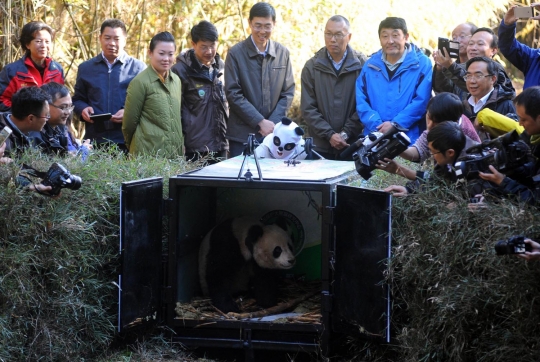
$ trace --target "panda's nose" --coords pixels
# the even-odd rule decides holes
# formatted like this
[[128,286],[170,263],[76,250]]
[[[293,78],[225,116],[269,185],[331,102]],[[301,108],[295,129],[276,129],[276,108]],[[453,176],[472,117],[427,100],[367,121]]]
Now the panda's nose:
[[295,258],[292,258],[288,260],[289,264],[294,265],[295,263]]
[[283,151],[283,147],[278,147],[278,149],[279,151]]

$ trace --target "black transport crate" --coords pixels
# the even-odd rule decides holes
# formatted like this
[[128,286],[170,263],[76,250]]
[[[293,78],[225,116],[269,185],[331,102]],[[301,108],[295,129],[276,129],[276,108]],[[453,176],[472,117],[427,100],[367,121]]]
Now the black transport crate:
[[[121,253],[123,260],[122,273],[119,277],[119,331],[148,322],[162,323],[172,329],[176,340],[191,346],[236,348],[246,350],[246,356],[252,356],[253,349],[316,352],[327,353],[330,337],[335,334],[357,334],[383,342],[390,342],[390,302],[388,286],[382,282],[390,253],[391,196],[383,192],[343,185],[339,182],[354,171],[353,163],[321,160],[305,161],[293,168],[277,160],[261,160],[262,180],[258,179],[258,171],[253,169],[253,180],[237,179],[242,159],[237,158],[169,179],[169,199],[162,200],[163,178],[153,178],[123,183],[121,193]],[[259,217],[277,212],[292,215],[302,224],[305,240],[298,258],[299,270],[294,271],[320,282],[320,323],[278,323],[261,319],[231,320],[220,318],[211,321],[176,317],[175,306],[177,302],[186,302],[201,294],[198,275],[198,251],[201,240],[217,223],[229,217],[244,216]],[[168,219],[168,230],[162,231],[163,215]],[[166,242],[162,243],[162,235],[167,235]]]

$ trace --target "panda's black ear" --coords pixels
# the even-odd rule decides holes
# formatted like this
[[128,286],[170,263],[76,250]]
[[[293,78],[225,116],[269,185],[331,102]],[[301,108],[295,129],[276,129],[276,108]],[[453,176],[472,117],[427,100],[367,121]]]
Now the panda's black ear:
[[253,225],[249,228],[245,241],[245,245],[247,246],[251,253],[253,253],[253,249],[254,245],[263,234],[263,230],[262,226],[258,225]]
[[291,119],[286,117],[282,117],[281,122],[284,125],[289,125],[293,122],[292,121]]
[[304,135],[304,130],[300,127],[296,127],[295,130],[294,130],[297,135]]
[[283,230],[288,231],[287,220],[283,216],[279,216],[275,219],[277,220],[273,223],[276,225],[283,229]]

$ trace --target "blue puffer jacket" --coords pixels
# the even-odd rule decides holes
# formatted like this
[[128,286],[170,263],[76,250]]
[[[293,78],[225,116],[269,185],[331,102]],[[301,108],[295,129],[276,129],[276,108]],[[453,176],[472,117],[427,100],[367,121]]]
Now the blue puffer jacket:
[[431,96],[432,78],[432,64],[426,55],[417,47],[413,44],[408,44],[407,54],[403,62],[399,67],[390,81],[385,65],[382,59],[382,49],[372,55],[365,64],[356,82],[356,89],[357,111],[361,121],[364,125],[364,135],[377,130],[377,126],[386,121],[393,121],[408,129],[407,134],[414,143],[421,133],[418,122],[423,122],[428,102]]

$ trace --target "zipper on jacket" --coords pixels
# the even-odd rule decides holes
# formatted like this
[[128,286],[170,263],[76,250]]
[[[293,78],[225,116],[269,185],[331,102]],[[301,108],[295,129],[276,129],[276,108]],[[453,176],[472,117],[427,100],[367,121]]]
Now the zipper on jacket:
[[111,109],[111,79],[112,67],[115,65],[113,64],[108,70],[108,103],[107,112],[113,114],[112,110]]

